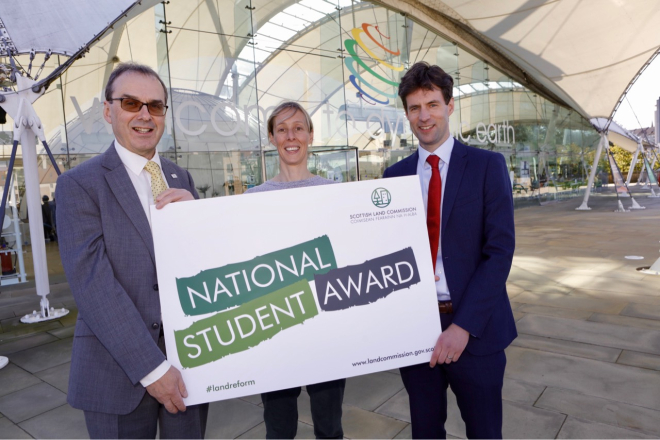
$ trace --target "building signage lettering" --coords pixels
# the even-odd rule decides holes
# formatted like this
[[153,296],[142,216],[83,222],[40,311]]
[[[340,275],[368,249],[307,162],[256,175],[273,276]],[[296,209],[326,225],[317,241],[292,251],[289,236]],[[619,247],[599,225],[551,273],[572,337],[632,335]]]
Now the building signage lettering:
[[[211,130],[224,138],[240,134],[249,135],[251,129],[258,132],[260,123],[262,126],[261,133],[265,133],[267,116],[275,107],[264,108],[257,105],[244,105],[241,110],[233,103],[225,101],[218,102],[212,109],[196,101],[189,100],[173,104],[173,123],[177,130],[189,136],[198,136]],[[382,107],[376,111],[372,110],[365,115],[358,107],[349,107],[336,112],[328,103],[323,111],[326,116],[327,129],[329,133],[337,132],[341,136],[347,136],[359,132],[358,122],[362,122],[365,134],[374,139],[382,139],[387,132],[406,136],[411,134],[410,126],[403,112],[390,107]],[[466,143],[472,140],[484,144],[488,142],[511,145],[515,143],[515,131],[508,121],[504,121],[500,124],[486,124],[482,122],[477,123],[474,135],[463,135],[471,128],[462,120],[459,129],[452,133],[454,137]],[[97,120],[105,125],[107,133],[111,134],[111,128],[102,117],[103,104],[95,97],[89,111],[82,111],[75,97],[70,96],[86,134],[93,133],[93,121]],[[197,120],[199,126],[190,127],[184,111],[192,107],[201,115],[208,115],[208,120],[203,117]],[[171,133],[170,119],[166,119],[166,132]],[[227,121],[227,117],[234,119]],[[219,115],[225,115],[224,119]]]

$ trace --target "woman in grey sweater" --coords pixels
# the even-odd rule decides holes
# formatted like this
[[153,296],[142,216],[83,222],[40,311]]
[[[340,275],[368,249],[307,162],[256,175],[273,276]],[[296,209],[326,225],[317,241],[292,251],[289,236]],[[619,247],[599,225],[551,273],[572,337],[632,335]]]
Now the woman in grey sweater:
[[246,193],[260,192],[292,188],[330,184],[335,182],[313,174],[307,169],[308,151],[308,146],[313,143],[313,124],[307,111],[299,104],[295,102],[284,102],[275,109],[269,118],[267,123],[269,140],[277,148],[280,160],[279,173],[271,179],[258,186],[248,189]]
[[[330,184],[335,182],[312,174],[307,167],[308,147],[313,141],[313,124],[307,111],[297,102],[284,102],[275,109],[267,121],[269,140],[277,148],[280,159],[279,174],[258,186],[248,189],[245,193],[250,193]],[[343,431],[341,421],[345,378],[306,386],[310,399],[312,417],[314,424],[314,431],[316,438],[343,438]],[[296,435],[298,418],[297,399],[301,392],[301,387],[263,393],[264,415],[268,439],[293,439]]]

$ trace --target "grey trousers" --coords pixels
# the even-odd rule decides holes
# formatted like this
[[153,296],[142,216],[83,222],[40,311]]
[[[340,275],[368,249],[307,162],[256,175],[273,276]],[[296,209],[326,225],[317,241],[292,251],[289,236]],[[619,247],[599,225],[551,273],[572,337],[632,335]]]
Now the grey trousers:
[[[125,415],[112,414],[88,411],[84,411],[87,428],[91,439],[155,439],[157,432],[157,428],[160,428],[159,439],[204,439],[209,405],[205,404],[188,406],[185,412],[174,414],[169,413],[158,401],[146,391],[144,397],[134,411]],[[158,344],[162,351],[166,353],[164,339],[161,331]]]
[[109,414],[89,411],[84,411],[86,423],[90,438],[95,439],[155,439],[158,427],[160,428],[159,437],[163,439],[174,439],[178,438],[185,439],[204,438],[208,411],[208,404],[195,405],[187,407],[186,411],[171,415],[157,400],[146,392],[144,397],[136,409],[132,412],[126,415]]

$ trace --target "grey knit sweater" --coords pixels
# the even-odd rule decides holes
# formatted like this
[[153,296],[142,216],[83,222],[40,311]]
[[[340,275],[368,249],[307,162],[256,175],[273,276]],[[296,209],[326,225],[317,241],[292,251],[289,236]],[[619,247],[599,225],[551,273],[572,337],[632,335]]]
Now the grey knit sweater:
[[335,182],[316,175],[310,178],[296,181],[286,182],[276,182],[269,180],[260,185],[248,189],[245,193],[252,193],[286,189],[297,188],[330,184],[337,183]]

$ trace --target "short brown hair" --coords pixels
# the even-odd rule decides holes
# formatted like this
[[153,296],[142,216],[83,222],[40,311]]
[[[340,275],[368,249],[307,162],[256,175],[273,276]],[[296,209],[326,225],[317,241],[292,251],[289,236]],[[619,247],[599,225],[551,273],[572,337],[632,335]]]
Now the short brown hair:
[[123,74],[131,72],[137,73],[146,76],[150,76],[157,79],[163,87],[165,99],[165,104],[167,104],[168,96],[168,92],[164,83],[157,73],[152,68],[148,66],[132,62],[124,62],[118,64],[116,68],[112,71],[105,89],[105,100],[110,101],[113,97],[114,90],[113,89],[114,83],[117,79],[117,78]]
[[313,132],[313,123],[311,118],[307,111],[302,107],[299,103],[291,101],[285,101],[276,107],[271,114],[268,119],[267,124],[268,133],[274,136],[274,122],[275,118],[283,112],[287,110],[293,110],[294,115],[296,111],[300,111],[303,114],[305,118],[310,132]]
[[446,105],[451,100],[453,92],[453,78],[437,65],[431,65],[423,61],[414,64],[402,78],[399,87],[398,94],[402,101],[405,110],[407,111],[406,97],[420,89],[429,90],[436,88],[440,89],[443,95]]

